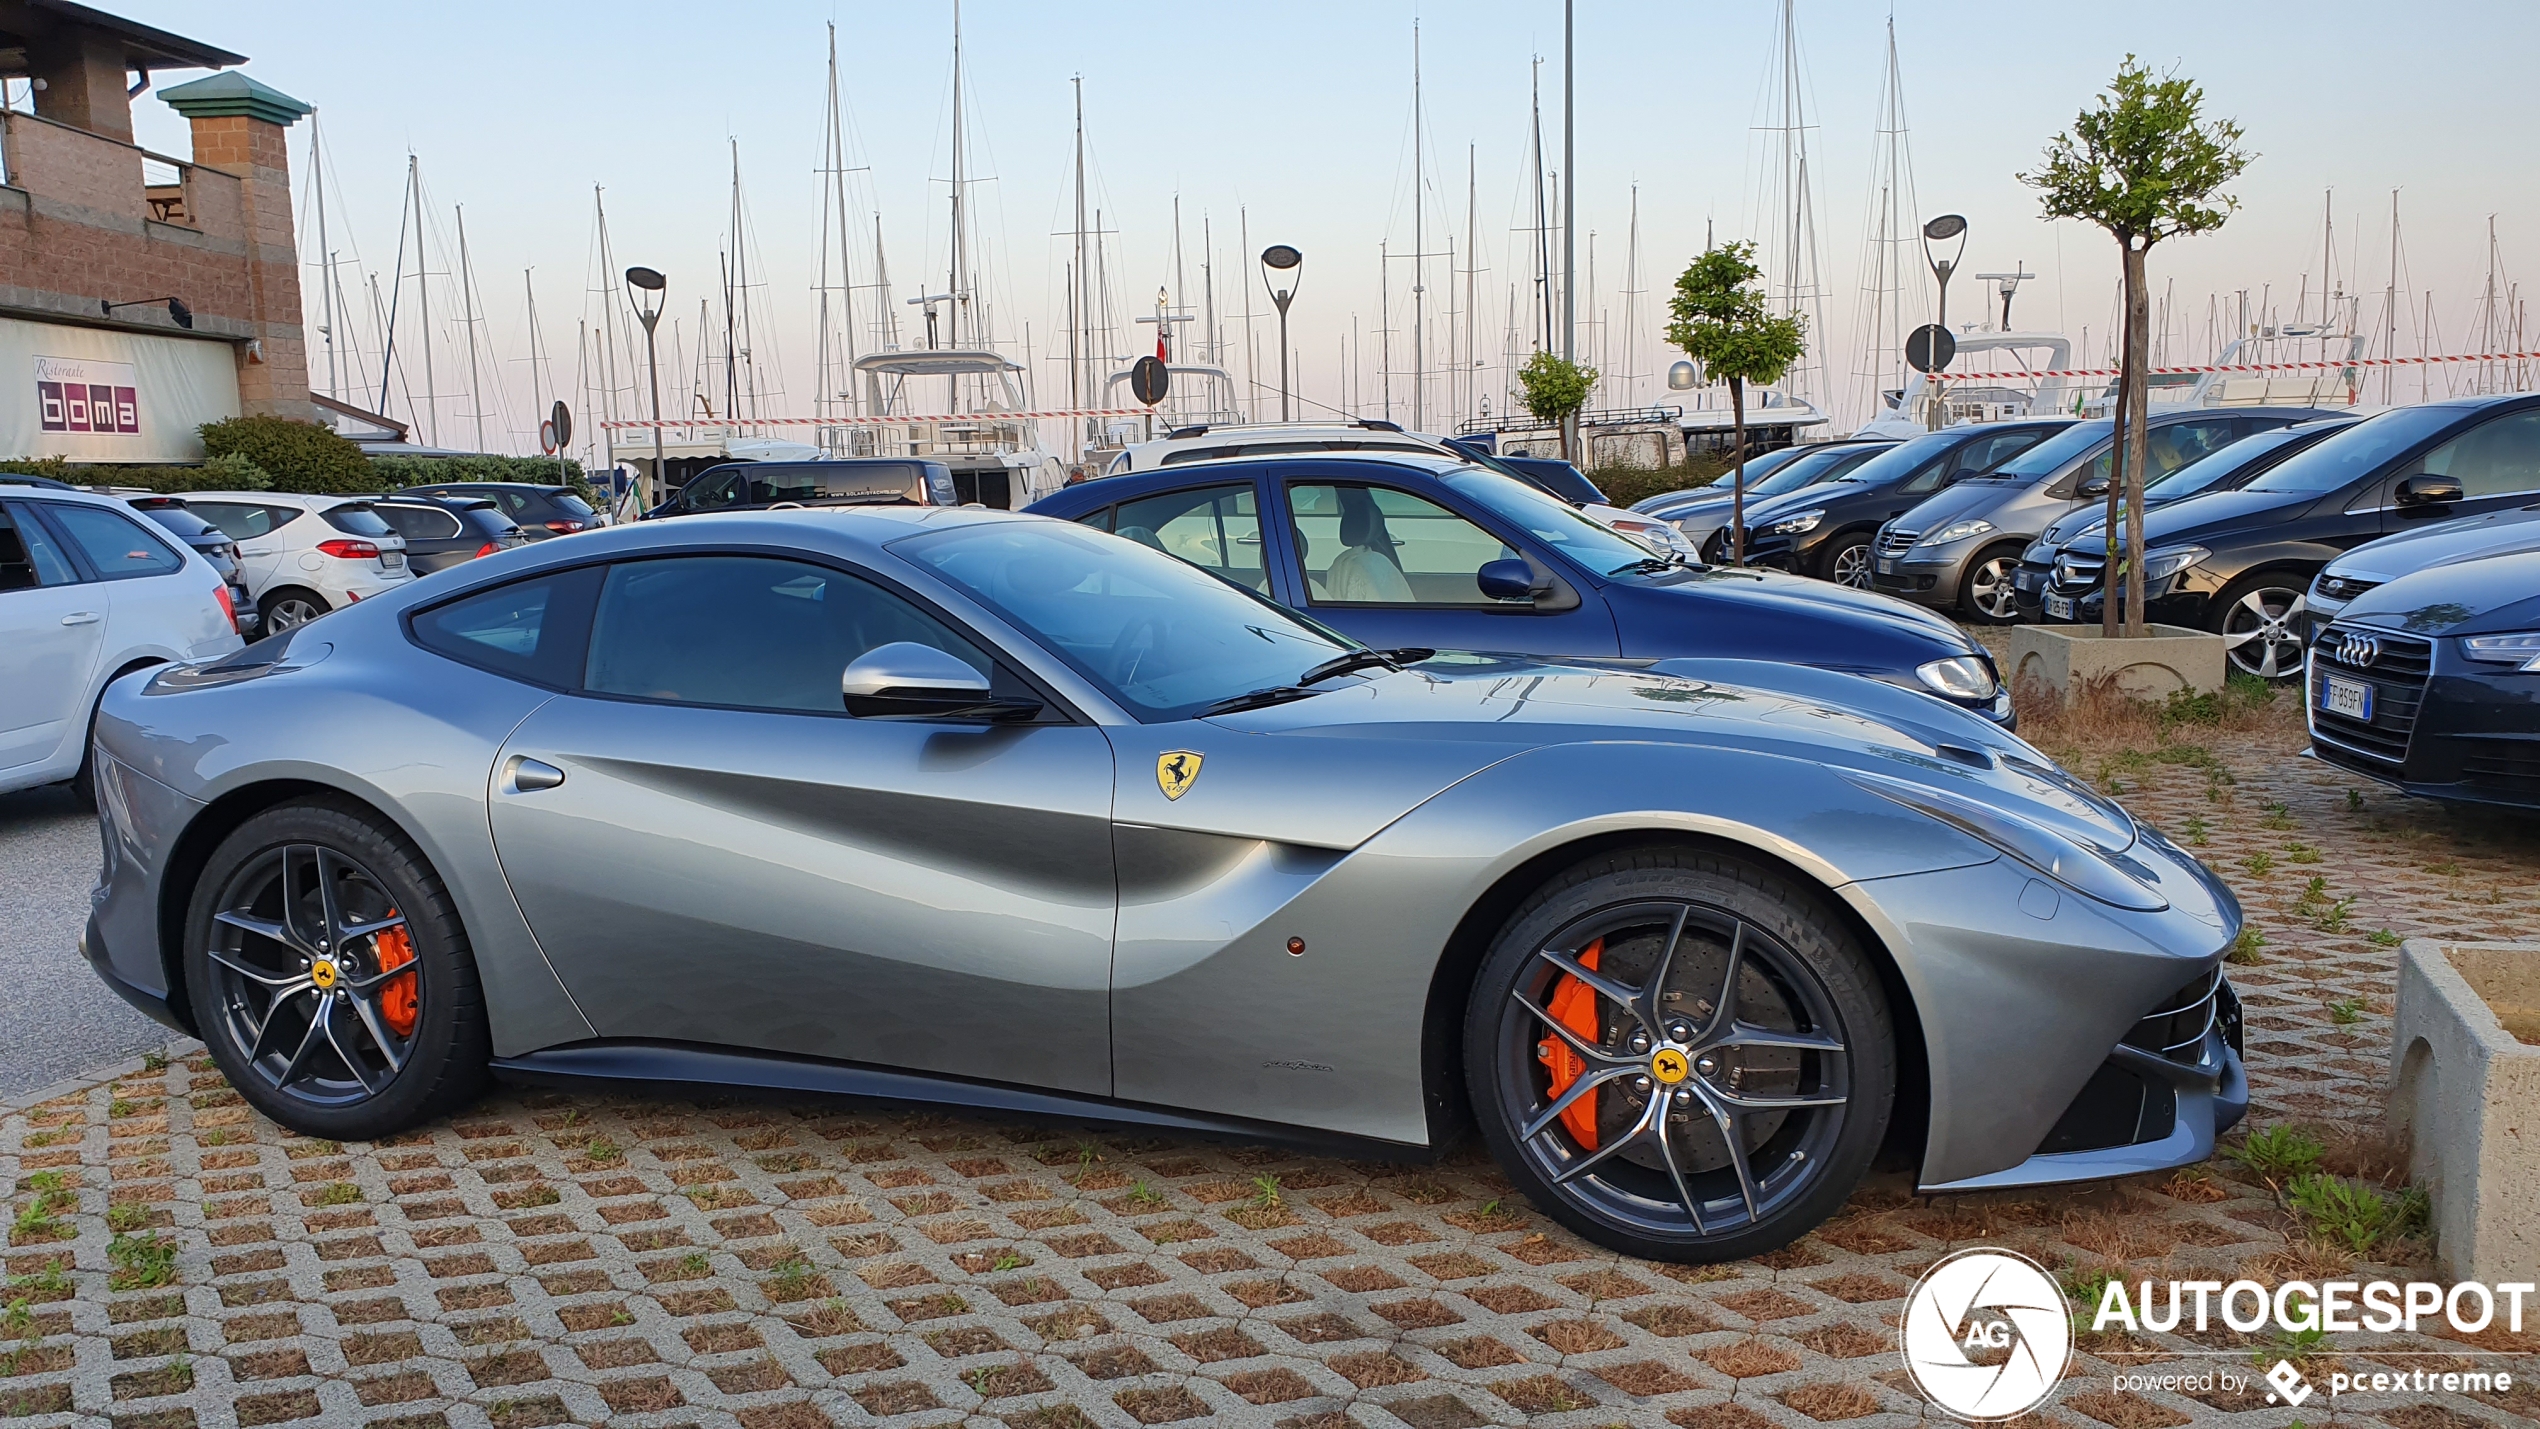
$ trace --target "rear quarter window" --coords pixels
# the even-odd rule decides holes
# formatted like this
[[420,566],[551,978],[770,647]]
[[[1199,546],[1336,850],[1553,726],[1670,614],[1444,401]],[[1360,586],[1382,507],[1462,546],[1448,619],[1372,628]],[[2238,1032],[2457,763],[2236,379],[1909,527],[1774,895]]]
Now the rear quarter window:
[[463,596],[414,614],[408,626],[415,641],[426,649],[482,670],[552,687],[569,688],[578,685],[594,600],[603,573],[597,568],[584,568],[518,581]]
[[330,526],[349,535],[371,537],[395,535],[396,531],[367,503],[334,506],[323,513],[322,519]]

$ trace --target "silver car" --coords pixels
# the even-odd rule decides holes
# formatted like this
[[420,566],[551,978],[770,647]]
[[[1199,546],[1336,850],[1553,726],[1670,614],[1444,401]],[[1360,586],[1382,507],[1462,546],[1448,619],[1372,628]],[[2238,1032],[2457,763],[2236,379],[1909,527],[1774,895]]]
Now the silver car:
[[[1882,527],[1875,541],[1873,589],[1954,611],[1979,624],[2007,624],[2019,618],[2014,581],[2022,551],[2048,527],[2091,501],[2105,501],[2111,467],[2111,421],[2079,422],[1984,474],[1951,485]],[[2339,412],[2305,408],[2227,408],[2154,412],[2147,423],[2148,481],[2155,480],[2253,433]]]
[[1012,512],[907,507],[710,516],[630,526],[496,554],[221,659],[114,684],[96,732],[106,858],[84,952],[124,997],[198,1036],[256,1109],[307,1135],[372,1139],[464,1106],[489,1076],[745,1086],[927,1101],[1213,1134],[1434,1152],[1474,1122],[1508,1176],[1553,1217],[1619,1251],[1684,1261],[1746,1256],[1788,1243],[1843,1204],[1896,1119],[1916,1129],[1925,1189],[1965,1190],[2100,1178],[2198,1161],[2246,1106],[2237,1003],[2218,966],[2242,921],[2231,894],[2195,860],[1990,723],[1919,693],[1836,672],[1752,661],[1593,665],[1362,647],[1133,540]]

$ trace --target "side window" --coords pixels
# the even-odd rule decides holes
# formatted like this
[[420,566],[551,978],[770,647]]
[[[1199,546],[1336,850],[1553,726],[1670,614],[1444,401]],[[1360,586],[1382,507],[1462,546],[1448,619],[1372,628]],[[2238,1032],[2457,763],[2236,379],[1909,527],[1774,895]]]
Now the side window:
[[79,577],[47,531],[24,509],[0,506],[0,592],[77,583]]
[[746,472],[747,499],[756,505],[789,501],[806,503],[818,499],[821,494],[819,474],[811,468],[793,465],[771,465]]
[[2148,435],[2146,481],[2152,481],[2197,461],[2231,443],[2240,427],[2238,420],[2219,420],[2182,422],[2154,429]]
[[1898,493],[1904,495],[1920,495],[1929,494],[1961,474],[1960,461],[1971,443],[1962,445],[1929,460],[1924,467],[1901,482],[1897,488]]
[[416,506],[380,505],[371,508],[372,513],[398,534],[410,540],[428,540],[447,539],[459,535],[459,523],[455,516],[443,510]]
[[2015,430],[1997,434],[1972,444],[1961,464],[1963,474],[1987,472],[1997,467],[2041,440],[2044,434],[2034,430]]
[[2429,474],[2449,476],[2460,482],[2465,500],[2540,490],[2540,410],[2528,410],[2492,419],[2432,451],[2416,468]]
[[1078,518],[1076,523],[1107,532],[1115,530],[1114,517],[1117,507],[1103,507]]
[[692,510],[709,511],[742,503],[749,499],[741,471],[727,469],[722,471],[708,474],[684,487],[681,494],[681,505]]
[[1123,537],[1144,543],[1266,596],[1269,591],[1255,491],[1250,483],[1169,493],[1119,505],[1114,529]]
[[843,714],[841,678],[846,665],[877,646],[908,640],[953,654],[994,679],[995,663],[977,646],[910,602],[864,579],[808,563],[761,557],[697,556],[622,563],[610,568],[594,619],[584,685],[593,692],[675,702],[783,711]]
[[269,533],[276,525],[268,508],[256,505],[198,501],[188,504],[190,509],[234,540],[243,541],[255,539]]
[[1477,574],[1482,565],[1518,554],[1494,536],[1446,508],[1396,489],[1364,486],[1296,485],[1287,488],[1297,543],[1311,597],[1318,603],[1496,607],[1479,589]]
[[570,687],[577,682],[585,638],[589,629],[593,594],[600,584],[601,571],[587,568],[516,582],[466,596],[415,614],[409,624],[415,640],[429,650],[492,672],[549,685]]
[[109,580],[170,574],[185,568],[185,559],[138,522],[106,509],[57,502],[50,513],[103,579]]

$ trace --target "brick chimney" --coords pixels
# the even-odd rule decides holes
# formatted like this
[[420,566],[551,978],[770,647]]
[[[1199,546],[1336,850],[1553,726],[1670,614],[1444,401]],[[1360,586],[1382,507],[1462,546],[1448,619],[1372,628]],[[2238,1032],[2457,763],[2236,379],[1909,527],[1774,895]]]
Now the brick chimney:
[[309,385],[286,140],[288,127],[313,108],[233,70],[160,91],[160,97],[190,120],[194,164],[225,171],[242,179],[253,343],[237,348],[241,411],[314,420]]

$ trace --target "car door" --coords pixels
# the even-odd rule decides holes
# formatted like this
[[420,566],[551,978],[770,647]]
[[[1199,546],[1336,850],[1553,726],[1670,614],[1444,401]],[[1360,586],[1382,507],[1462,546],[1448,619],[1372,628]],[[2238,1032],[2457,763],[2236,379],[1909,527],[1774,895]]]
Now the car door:
[[237,501],[193,500],[188,507],[228,535],[237,544],[241,583],[252,598],[262,598],[279,571],[285,543],[279,529],[304,513],[295,508]]
[[[0,503],[0,784],[62,761],[59,756],[74,730],[84,731],[87,696],[101,657],[110,606],[104,583],[84,580],[58,537],[33,514],[33,503]],[[67,767],[52,777],[69,777]]]
[[[1281,601],[1374,648],[1419,647],[1573,657],[1613,657],[1619,650],[1613,617],[1602,596],[1559,577],[1556,565],[1526,543],[1436,499],[1381,481],[1338,475],[1301,475],[1273,485],[1286,519],[1272,530],[1282,578]],[[1476,575],[1483,564],[1510,558],[1524,559],[1553,584],[1550,594],[1531,604],[1494,600],[1480,591]]]
[[[2528,504],[2540,497],[2540,406],[2500,414],[2441,444],[2412,463],[2382,490],[2382,531],[2391,533]],[[2448,477],[2460,483],[2462,496],[2458,501],[2401,503],[2395,497],[2398,481],[2417,474]]]
[[1278,598],[1272,586],[1260,517],[1260,493],[1254,482],[1248,481],[1175,490],[1122,503],[1108,513],[1109,527],[1116,534],[1157,548],[1263,596]]
[[[841,708],[840,676],[848,662],[878,645],[910,640],[950,652],[1009,686],[1023,679],[937,615],[879,582],[826,565],[759,554],[694,555],[619,562],[595,577],[587,651],[563,678],[577,687],[540,708],[512,734],[493,773],[491,829],[510,886],[555,969],[603,1037],[727,1045],[1095,1093],[1110,1092],[1108,986],[1116,894],[1110,834],[1113,754],[1100,729],[1051,710],[1026,724],[850,718]],[[516,598],[469,598],[418,618],[419,639],[482,626],[490,646],[518,645]],[[566,608],[581,597],[560,585],[536,603]]]

